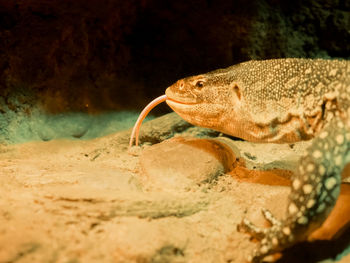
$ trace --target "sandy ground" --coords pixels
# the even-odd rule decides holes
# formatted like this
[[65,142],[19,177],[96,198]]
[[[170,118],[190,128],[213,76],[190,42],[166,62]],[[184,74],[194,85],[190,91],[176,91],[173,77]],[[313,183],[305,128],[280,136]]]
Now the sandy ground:
[[[144,124],[141,140],[155,143],[175,135],[175,138],[151,146],[147,144],[141,148],[133,148],[130,155],[127,149],[129,130],[93,140],[83,141],[55,140],[46,142],[33,142],[10,146],[0,146],[0,263],[45,262],[154,262],[245,262],[245,258],[255,246],[248,236],[236,231],[237,224],[245,217],[260,225],[265,225],[260,212],[261,207],[269,208],[277,217],[283,217],[287,200],[290,171],[285,170],[295,166],[296,160],[305,145],[286,146],[263,146],[222,138],[217,140],[207,139],[194,139],[189,135],[209,135],[201,130],[193,129],[172,114]],[[314,237],[325,239],[333,237],[333,239],[300,244],[286,251],[278,262],[350,262],[350,234],[345,225],[349,223],[350,190],[347,184],[343,184],[341,199],[332,220]],[[176,134],[182,132],[182,138]]]

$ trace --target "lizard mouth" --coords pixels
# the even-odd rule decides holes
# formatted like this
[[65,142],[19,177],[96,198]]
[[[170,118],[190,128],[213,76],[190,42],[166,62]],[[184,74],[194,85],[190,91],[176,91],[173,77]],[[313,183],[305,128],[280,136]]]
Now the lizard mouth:
[[187,113],[192,111],[195,104],[193,103],[182,102],[180,101],[174,100],[170,98],[169,98],[165,101],[171,109],[181,115],[181,113]]
[[198,104],[192,101],[181,101],[176,99],[170,98],[168,97],[166,101],[168,103],[173,104],[188,105],[193,105]]
[[168,88],[165,93],[166,93],[167,98],[166,102],[169,104],[170,103],[174,105],[178,104],[183,105],[191,105],[198,104],[198,100],[197,102],[196,98],[186,97],[180,95],[170,90],[170,88]]

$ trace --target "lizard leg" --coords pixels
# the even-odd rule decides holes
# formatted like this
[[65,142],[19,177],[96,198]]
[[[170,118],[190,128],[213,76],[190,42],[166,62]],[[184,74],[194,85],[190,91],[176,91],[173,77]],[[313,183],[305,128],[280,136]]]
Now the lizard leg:
[[259,262],[266,256],[280,251],[300,241],[304,240],[316,229],[321,226],[334,206],[340,192],[341,174],[343,168],[347,161],[346,156],[347,152],[350,148],[350,131],[346,124],[337,117],[314,141],[312,145],[308,148],[306,154],[301,160],[298,170],[292,179],[292,184],[286,218],[280,221],[273,217],[267,209],[263,213],[265,217],[272,225],[270,228],[258,228],[245,218],[239,226],[237,230],[247,232],[260,241],[257,249],[253,253],[249,260],[253,262]]

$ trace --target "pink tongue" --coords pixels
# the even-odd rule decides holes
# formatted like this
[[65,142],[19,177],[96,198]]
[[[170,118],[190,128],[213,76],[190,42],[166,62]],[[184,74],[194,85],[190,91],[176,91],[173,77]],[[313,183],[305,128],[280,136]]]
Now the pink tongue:
[[134,139],[135,138],[136,138],[135,143],[136,146],[138,146],[139,136],[139,132],[142,122],[150,111],[156,106],[161,103],[165,101],[166,101],[167,97],[166,95],[161,95],[163,96],[158,97],[149,103],[143,110],[139,116],[133,128],[130,139],[129,143],[129,147],[132,147]]

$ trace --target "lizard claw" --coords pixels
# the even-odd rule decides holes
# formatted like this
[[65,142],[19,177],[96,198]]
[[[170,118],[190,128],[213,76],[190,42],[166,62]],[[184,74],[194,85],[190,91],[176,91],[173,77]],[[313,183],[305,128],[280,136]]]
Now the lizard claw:
[[240,224],[238,225],[237,226],[237,231],[240,232],[244,232],[249,234],[250,235],[254,238],[260,241],[261,240],[266,237],[266,229],[258,227],[249,220],[245,218],[244,218]]
[[268,255],[278,251],[280,247],[279,241],[276,237],[276,233],[281,233],[282,222],[275,217],[273,215],[268,209],[262,209],[262,213],[266,220],[271,224],[271,228],[262,228],[258,227],[250,221],[248,219],[244,218],[241,223],[237,227],[237,231],[242,232],[248,233],[252,237],[258,240],[259,242],[258,248],[254,250],[250,256],[248,257],[248,261],[255,263],[261,262],[262,259]]
[[[237,226],[237,230],[240,232],[244,232],[249,234],[256,239],[260,241],[260,240],[264,239],[267,233],[268,229],[266,228],[262,228],[258,227],[252,223],[252,222],[245,218],[244,218],[241,223]],[[272,227],[280,227],[282,223],[267,209],[263,208],[261,211],[265,219],[270,223]]]
[[281,226],[281,221],[276,218],[268,209],[264,208],[262,208],[262,213],[265,219],[273,226]]

